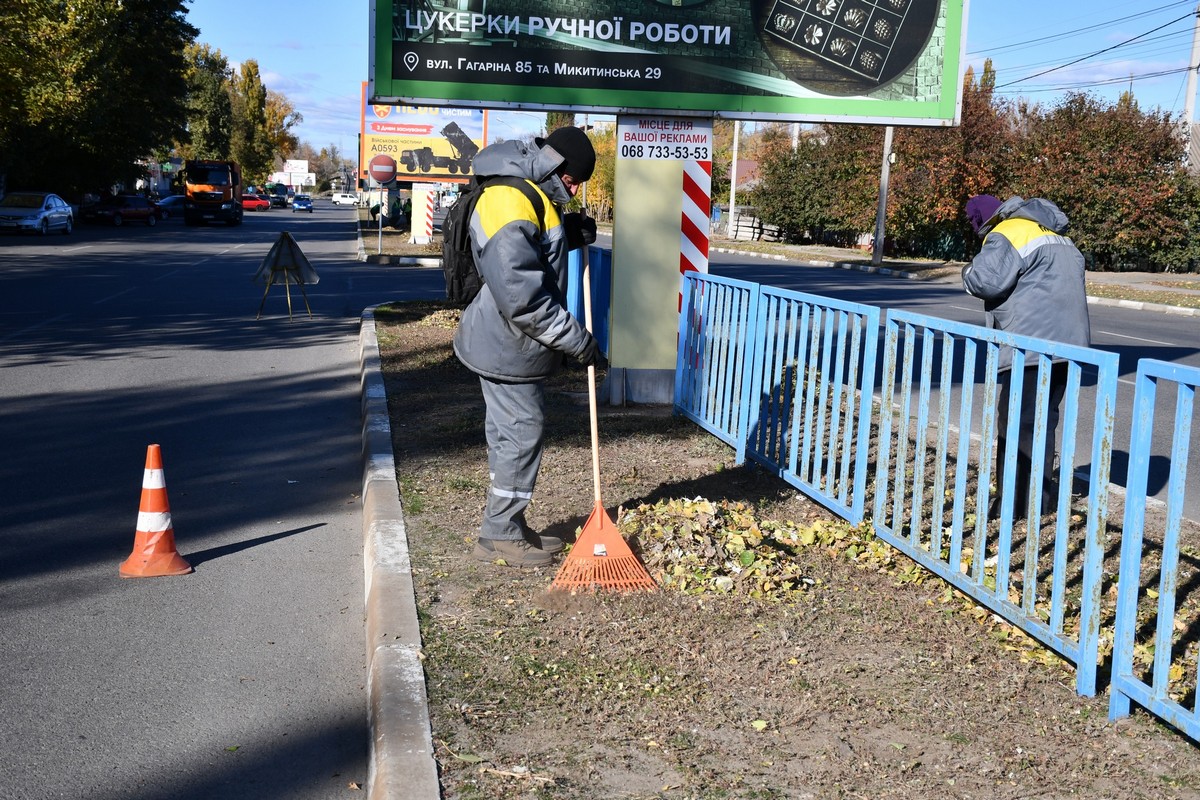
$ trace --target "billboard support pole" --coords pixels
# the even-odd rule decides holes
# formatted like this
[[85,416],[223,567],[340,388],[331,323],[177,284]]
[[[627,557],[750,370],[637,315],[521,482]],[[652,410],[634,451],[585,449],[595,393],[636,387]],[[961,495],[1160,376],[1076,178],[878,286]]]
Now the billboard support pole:
[[880,182],[872,257],[872,264],[876,266],[881,264],[884,246],[887,197],[892,157],[893,126],[886,126],[885,129]]
[[737,168],[739,144],[740,121],[734,120],[733,146],[732,153],[730,176],[729,213],[727,221],[727,235],[730,240],[735,239],[734,219],[737,177]]

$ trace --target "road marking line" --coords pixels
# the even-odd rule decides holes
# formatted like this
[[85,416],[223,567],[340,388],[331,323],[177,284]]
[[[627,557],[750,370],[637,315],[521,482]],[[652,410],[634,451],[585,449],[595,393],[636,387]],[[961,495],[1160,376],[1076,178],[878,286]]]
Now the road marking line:
[[94,305],[101,304],[133,291],[137,287],[130,287],[128,288],[102,299],[94,301]]
[[55,317],[45,319],[40,322],[0,338],[0,342],[12,339],[67,318],[70,314],[62,314]]
[[1177,346],[1178,343],[1158,341],[1144,338],[1120,334],[1107,331],[1096,331],[1099,333],[1110,336],[1142,342],[1167,346]]

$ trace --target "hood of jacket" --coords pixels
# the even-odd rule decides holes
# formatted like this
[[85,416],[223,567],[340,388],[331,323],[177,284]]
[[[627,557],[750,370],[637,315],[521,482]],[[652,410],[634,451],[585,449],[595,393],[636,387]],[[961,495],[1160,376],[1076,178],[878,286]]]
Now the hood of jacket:
[[571,200],[571,196],[555,173],[564,161],[563,157],[552,148],[547,146],[539,148],[527,142],[519,140],[508,140],[484,147],[473,159],[473,170],[476,175],[499,175],[525,178],[534,181],[551,201],[559,205],[565,205]]
[[1024,199],[1019,196],[1011,196],[1001,204],[995,213],[979,228],[979,237],[984,237],[1001,222],[1010,219],[1023,219],[1035,222],[1045,228],[1059,234],[1064,234],[1069,224],[1067,216],[1058,206],[1051,201],[1043,198]]

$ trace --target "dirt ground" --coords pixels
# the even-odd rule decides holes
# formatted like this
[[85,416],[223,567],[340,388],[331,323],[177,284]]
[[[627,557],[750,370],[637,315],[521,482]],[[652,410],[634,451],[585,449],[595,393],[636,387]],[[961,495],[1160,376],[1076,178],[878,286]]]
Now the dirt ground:
[[[445,799],[560,798],[566,800],[758,798],[1200,798],[1200,752],[1188,739],[1140,711],[1114,725],[1107,721],[1107,696],[1078,697],[1070,668],[934,578],[914,578],[902,555],[891,561],[880,543],[834,544],[831,538],[786,554],[786,581],[714,591],[702,561],[724,525],[741,537],[768,537],[777,526],[818,530],[837,527],[832,515],[771,475],[734,464],[732,451],[699,428],[659,407],[600,408],[601,468],[604,503],[656,578],[673,586],[651,594],[580,596],[548,591],[557,568],[526,572],[469,558],[488,483],[482,400],[477,380],[455,360],[450,346],[458,311],[440,303],[410,303],[376,313],[419,610],[433,734]],[[529,521],[536,530],[571,536],[591,511],[592,489],[585,372],[576,365],[552,381],[547,394],[548,444]]]

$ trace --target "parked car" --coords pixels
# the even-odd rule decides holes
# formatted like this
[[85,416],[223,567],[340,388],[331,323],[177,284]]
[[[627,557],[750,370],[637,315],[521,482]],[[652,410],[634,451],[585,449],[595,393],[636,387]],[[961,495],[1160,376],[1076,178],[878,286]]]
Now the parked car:
[[167,197],[161,198],[155,202],[158,213],[159,219],[167,219],[173,215],[181,215],[187,198],[183,195],[172,195]]
[[352,193],[340,192],[332,194],[332,203],[336,205],[347,204],[355,206],[359,204],[358,196]]
[[85,221],[106,222],[119,227],[128,221],[143,221],[150,226],[156,225],[159,215],[156,206],[146,198],[138,195],[116,195],[102,198],[99,202],[83,208],[81,215]]
[[268,187],[266,196],[270,203],[271,207],[286,208],[288,203],[288,197],[286,188],[281,185],[276,184]]
[[312,214],[313,208],[312,198],[308,195],[302,194],[298,194],[294,196],[292,203],[292,210],[294,214],[297,211],[306,211]]
[[70,206],[56,194],[45,192],[31,192],[20,191],[7,194],[0,202],[0,230],[9,230],[38,233],[44,235],[53,229],[61,229],[64,234],[71,234],[74,222],[74,215]]
[[260,195],[254,194],[244,194],[242,197],[242,203],[244,211],[266,211],[270,209],[272,204],[268,199]]

